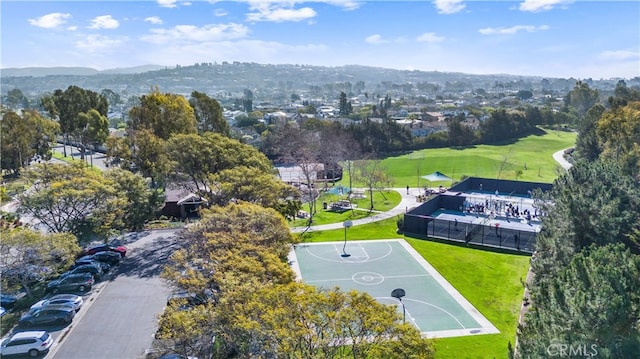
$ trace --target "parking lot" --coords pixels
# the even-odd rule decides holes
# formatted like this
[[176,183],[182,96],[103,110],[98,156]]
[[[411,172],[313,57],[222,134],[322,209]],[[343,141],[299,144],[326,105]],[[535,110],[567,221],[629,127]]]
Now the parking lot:
[[170,254],[175,250],[177,230],[159,230],[126,237],[127,254],[124,260],[100,281],[96,283],[90,291],[83,293],[84,303],[69,325],[37,326],[26,328],[18,327],[13,331],[34,330],[42,329],[49,332],[55,340],[52,347],[44,357],[66,359],[85,358],[143,358],[146,350],[151,346],[157,327],[158,316],[162,313],[166,304],[167,297],[170,292],[168,285],[160,278],[160,273]]

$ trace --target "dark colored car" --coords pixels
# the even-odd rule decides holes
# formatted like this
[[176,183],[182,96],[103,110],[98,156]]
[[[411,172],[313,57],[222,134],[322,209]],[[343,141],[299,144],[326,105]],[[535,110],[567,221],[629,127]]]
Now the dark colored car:
[[[110,271],[111,267],[112,266],[107,263],[101,262],[91,259],[91,256],[85,256],[76,260],[75,263],[68,269],[72,270],[80,266],[85,265],[93,265],[100,266],[103,272],[105,272],[105,273]],[[120,255],[116,253],[113,254],[119,257]]]
[[0,306],[6,309],[11,309],[16,303],[18,299],[18,297],[14,295],[3,294],[2,293],[1,298]]
[[195,293],[183,291],[175,292],[169,295],[167,302],[168,305],[178,306],[177,307],[178,310],[185,310],[199,305],[203,305],[215,299],[212,292],[208,290],[206,290],[200,293]]
[[78,260],[92,260],[108,264],[112,266],[120,264],[122,257],[119,252],[107,251],[101,251],[103,252],[98,252],[92,255],[88,255],[81,258]]
[[60,277],[62,278],[74,274],[89,273],[93,276],[96,281],[100,280],[104,274],[104,272],[100,263],[96,262],[97,263],[92,263],[79,265],[72,269],[64,273]]
[[126,255],[127,250],[125,246],[116,246],[108,244],[100,244],[102,245],[98,245],[91,247],[88,248],[84,251],[85,255],[91,255],[95,254],[99,252],[109,251],[118,253],[122,256],[120,257],[125,257]]
[[90,290],[95,282],[94,276],[90,273],[80,273],[76,274],[70,274],[66,276],[52,281],[48,283],[46,291],[48,292],[56,293],[61,292],[74,292],[72,291],[84,292]]
[[22,326],[49,325],[53,324],[62,325],[70,323],[74,318],[76,311],[73,306],[65,305],[51,305],[32,311],[26,312],[20,319],[18,323]]

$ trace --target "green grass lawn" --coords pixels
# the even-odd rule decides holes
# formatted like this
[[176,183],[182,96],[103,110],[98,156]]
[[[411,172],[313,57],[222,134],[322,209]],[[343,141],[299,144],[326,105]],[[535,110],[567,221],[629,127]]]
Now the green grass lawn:
[[[321,194],[317,201],[317,210],[316,214],[313,218],[313,225],[318,225],[342,222],[346,220],[351,220],[369,217],[381,211],[387,211],[393,208],[399,204],[401,200],[401,196],[398,192],[391,190],[386,190],[382,191],[373,191],[373,197],[374,203],[373,207],[375,212],[370,212],[367,210],[371,207],[369,193],[365,191],[365,198],[352,200],[352,203],[356,205],[356,209],[352,211],[348,210],[341,213],[323,209],[323,203],[330,205],[331,202],[335,202],[343,198],[338,195],[326,193]],[[295,221],[289,222],[290,227],[306,226],[308,220],[297,218]],[[302,210],[309,212],[309,204],[304,204]]]
[[[464,176],[506,179],[515,180],[517,170],[522,170],[522,174],[517,179],[523,181],[551,183],[558,175],[557,169],[559,165],[552,157],[553,152],[574,146],[577,134],[573,132],[553,131],[548,131],[543,136],[533,135],[502,145],[480,145],[462,149],[446,148],[418,150],[411,153],[384,159],[381,163],[387,168],[387,172],[393,179],[395,187],[422,187],[426,186],[437,187],[438,185],[449,186],[451,182],[437,183],[430,183],[425,179],[418,177],[439,171],[459,182]],[[348,183],[348,177],[344,176],[343,183]],[[354,182],[354,187],[362,185]]]
[[[523,283],[529,266],[529,256],[498,253],[424,240],[404,238],[429,262],[470,302],[490,321],[499,329],[499,334],[436,339],[436,358],[508,358],[508,342],[514,343],[520,307],[524,291]],[[405,237],[396,233],[396,219],[389,219],[363,226],[356,226],[349,229],[347,233],[348,240],[403,238]],[[306,233],[301,240],[307,242],[344,241],[344,229],[335,230]]]
[[[52,155],[52,157],[65,162],[70,163],[76,163],[83,160],[78,158],[74,158],[74,157],[69,155],[65,157],[63,154],[54,151]],[[89,164],[85,165],[88,169],[97,173],[102,173],[101,169],[100,169],[96,166],[92,166]]]

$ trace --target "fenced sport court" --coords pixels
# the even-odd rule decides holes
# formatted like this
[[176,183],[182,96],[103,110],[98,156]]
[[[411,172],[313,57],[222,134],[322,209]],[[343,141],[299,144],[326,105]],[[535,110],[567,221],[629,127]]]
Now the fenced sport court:
[[[435,338],[497,333],[499,331],[403,239],[352,241],[342,242],[309,243],[296,245],[291,252],[289,260],[300,279],[309,284],[328,289],[338,287],[346,291],[353,289],[368,293],[382,303],[397,306],[399,312],[405,316],[405,320],[414,324],[425,336]],[[397,288],[404,289],[406,295],[399,300],[390,294]]]

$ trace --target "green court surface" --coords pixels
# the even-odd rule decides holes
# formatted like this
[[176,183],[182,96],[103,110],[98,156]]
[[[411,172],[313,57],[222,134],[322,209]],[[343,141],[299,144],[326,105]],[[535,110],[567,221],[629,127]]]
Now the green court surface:
[[[300,279],[309,284],[324,288],[340,287],[344,291],[353,289],[368,293],[382,303],[397,306],[399,312],[403,314],[403,303],[406,322],[412,322],[425,336],[435,338],[498,333],[497,329],[457,291],[423,258],[403,239],[337,242],[297,244],[290,254],[290,263]],[[399,300],[390,294],[397,288],[403,289],[406,295]]]

